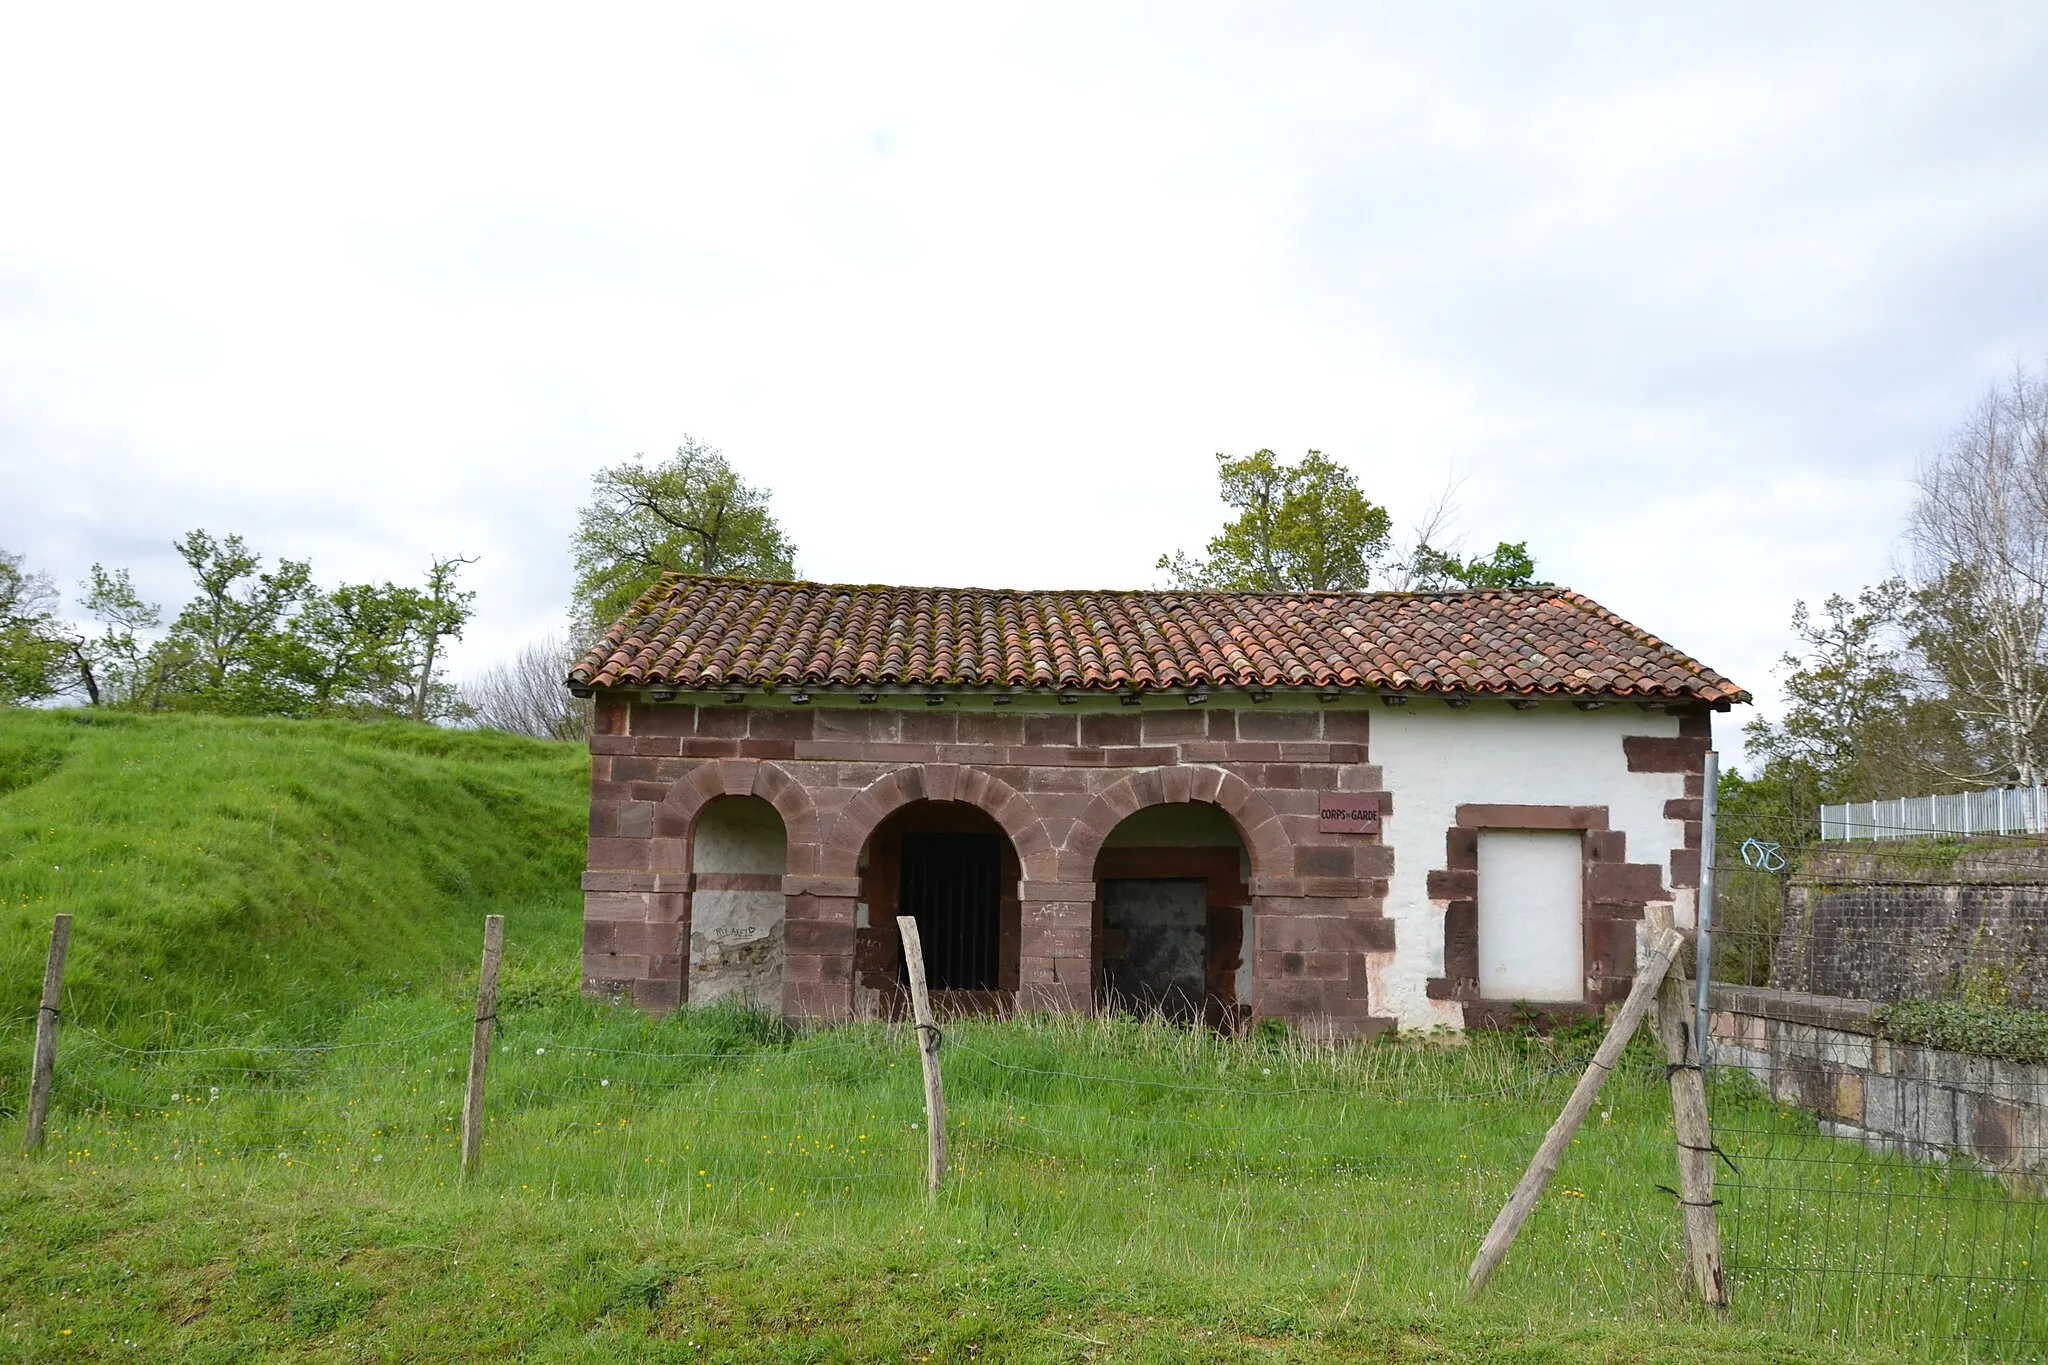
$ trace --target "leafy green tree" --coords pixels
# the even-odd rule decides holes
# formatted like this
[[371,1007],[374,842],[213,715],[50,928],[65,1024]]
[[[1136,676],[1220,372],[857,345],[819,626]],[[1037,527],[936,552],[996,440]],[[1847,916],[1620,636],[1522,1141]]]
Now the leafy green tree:
[[1291,465],[1266,448],[1247,457],[1215,456],[1222,499],[1238,513],[1208,544],[1206,557],[1197,558],[1182,552],[1162,556],[1156,564],[1178,587],[1230,591],[1319,591],[1364,589],[1391,543],[1391,521],[1387,511],[1363,496],[1349,470],[1315,449]]
[[1535,564],[1527,548],[1527,542],[1499,542],[1490,556],[1463,560],[1456,553],[1436,549],[1425,541],[1417,544],[1408,562],[1410,588],[1419,592],[1455,588],[1478,589],[1502,589],[1526,586],[1535,582]]
[[45,573],[25,571],[25,557],[0,549],[0,704],[17,704],[49,698],[63,691],[63,652],[55,610],[59,601],[50,577]]
[[430,567],[425,590],[417,594],[408,676],[410,680],[409,712],[413,720],[425,721],[459,713],[461,704],[456,690],[440,679],[440,647],[443,640],[460,637],[473,609],[474,592],[457,588],[457,576],[462,567],[475,561],[460,557],[437,558]]
[[795,549],[769,510],[769,492],[744,482],[718,449],[686,437],[672,458],[649,466],[642,457],[600,470],[593,480],[592,503],[579,510],[579,525],[573,537],[576,606],[586,621],[600,630],[625,615],[662,574],[670,572],[765,578],[793,578]]
[[276,571],[264,572],[260,559],[237,534],[217,540],[200,528],[173,544],[192,572],[198,592],[172,624],[160,657],[167,665],[163,700],[176,707],[239,714],[290,714],[301,709],[302,678],[307,666],[305,646],[289,629],[288,619],[312,591],[309,566],[305,561],[281,560]]
[[84,584],[84,608],[100,627],[97,636],[81,628],[65,639],[78,685],[92,705],[129,704],[153,707],[160,703],[168,655],[146,643],[146,635],[161,627],[161,608],[142,600],[126,568],[110,572],[96,562]]

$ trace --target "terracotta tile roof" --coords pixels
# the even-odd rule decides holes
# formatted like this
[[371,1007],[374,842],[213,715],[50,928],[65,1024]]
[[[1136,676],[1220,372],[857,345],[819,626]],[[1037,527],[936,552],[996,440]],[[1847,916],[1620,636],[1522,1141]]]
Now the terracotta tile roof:
[[1093,691],[1206,686],[1252,688],[1355,688],[1513,695],[1612,695],[1746,703],[1747,691],[1577,593],[1552,586],[1454,593],[1236,593],[1177,591],[1031,591],[835,585],[669,576],[643,597],[569,673],[573,686],[711,688],[948,686]]

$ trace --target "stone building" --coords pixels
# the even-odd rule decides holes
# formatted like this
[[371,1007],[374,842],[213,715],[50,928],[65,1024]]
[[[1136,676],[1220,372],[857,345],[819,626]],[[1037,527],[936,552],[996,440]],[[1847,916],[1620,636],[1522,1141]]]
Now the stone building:
[[1702,775],[1712,713],[1749,698],[1736,685],[1574,592],[1555,588],[1412,594],[999,591],[847,586],[670,577],[656,587],[570,672],[570,687],[595,699],[584,988],[663,1010],[683,1002],[743,998],[795,1018],[836,1019],[896,1010],[902,983],[896,914],[918,917],[933,987],[946,1007],[1090,1010],[1123,1002],[1224,1026],[1274,1016],[1337,1035],[1502,1022],[1520,1008],[1583,1013],[1627,991],[1645,905],[1667,902],[1688,923],[1698,878]]

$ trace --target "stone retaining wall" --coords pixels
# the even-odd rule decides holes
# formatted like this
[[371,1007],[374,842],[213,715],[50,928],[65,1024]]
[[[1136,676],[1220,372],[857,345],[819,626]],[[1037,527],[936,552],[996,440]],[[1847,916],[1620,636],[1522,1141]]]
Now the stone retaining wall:
[[1781,989],[1877,1001],[1970,999],[2037,1008],[2048,1003],[2048,847],[2035,839],[1982,839],[1956,843],[1903,842],[1834,846],[1808,853],[1790,887],[1771,984]]
[[1871,1022],[1876,1003],[1766,989],[1715,986],[1712,997],[1712,1062],[1743,1066],[1781,1103],[1814,1111],[1824,1133],[1861,1140],[1877,1150],[1896,1150],[1917,1159],[1940,1159],[1964,1153],[1988,1171],[2040,1190],[2048,1189],[2048,1069],[1882,1039]]

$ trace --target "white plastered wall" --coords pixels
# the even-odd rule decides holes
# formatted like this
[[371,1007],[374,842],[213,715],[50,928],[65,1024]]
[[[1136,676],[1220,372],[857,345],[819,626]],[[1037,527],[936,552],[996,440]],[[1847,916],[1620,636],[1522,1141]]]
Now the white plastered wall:
[[697,889],[692,896],[686,1001],[693,1005],[729,999],[775,1013],[781,1011],[786,902],[780,885],[787,866],[787,837],[782,818],[771,804],[758,797],[727,797],[710,802],[699,817],[692,849],[692,871],[700,878],[737,873],[765,883],[753,889]]
[[[1396,924],[1396,951],[1380,968],[1374,1010],[1394,1015],[1403,1030],[1463,1024],[1463,1004],[1427,998],[1427,981],[1443,975],[1443,905],[1428,898],[1428,873],[1446,866],[1446,835],[1461,804],[1605,806],[1610,828],[1627,832],[1627,862],[1661,864],[1669,887],[1671,853],[1684,847],[1684,822],[1664,817],[1665,802],[1684,796],[1683,774],[1629,772],[1623,742],[1625,736],[1677,737],[1679,719],[1623,703],[1584,713],[1568,704],[1547,704],[1522,712],[1500,703],[1479,702],[1463,710],[1419,699],[1403,707],[1381,709],[1370,723],[1370,760],[1381,767],[1392,810],[1383,823],[1383,841],[1394,848],[1394,866],[1384,912]],[[1674,890],[1674,912],[1680,924],[1692,922],[1694,892]]]

